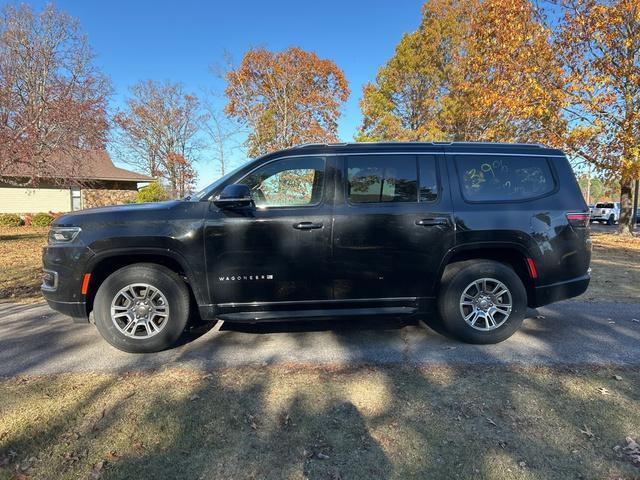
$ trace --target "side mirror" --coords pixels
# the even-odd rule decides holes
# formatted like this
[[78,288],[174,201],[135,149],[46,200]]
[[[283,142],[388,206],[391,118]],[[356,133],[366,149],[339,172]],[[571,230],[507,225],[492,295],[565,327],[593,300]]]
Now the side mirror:
[[214,205],[223,209],[236,208],[249,206],[253,206],[254,204],[249,187],[242,184],[230,184],[225,187],[217,198],[213,200]]

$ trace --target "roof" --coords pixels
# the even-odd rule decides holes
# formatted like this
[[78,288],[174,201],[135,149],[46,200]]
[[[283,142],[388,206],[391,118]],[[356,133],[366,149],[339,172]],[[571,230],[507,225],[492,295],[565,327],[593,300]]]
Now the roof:
[[[88,150],[84,151],[79,151],[77,159],[59,154],[53,155],[49,161],[49,171],[61,172],[59,175],[55,174],[43,176],[40,178],[65,178],[81,180],[107,180],[131,182],[148,182],[153,181],[152,177],[117,167],[113,163],[108,153],[104,150]],[[25,177],[32,176],[34,172],[29,172],[28,166],[21,164],[15,164],[12,172],[11,166],[0,177]]]

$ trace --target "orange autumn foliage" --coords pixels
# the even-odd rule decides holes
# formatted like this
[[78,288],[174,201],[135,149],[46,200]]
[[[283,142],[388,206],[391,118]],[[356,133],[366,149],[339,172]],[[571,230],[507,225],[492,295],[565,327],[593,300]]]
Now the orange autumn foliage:
[[397,47],[395,55],[380,69],[375,83],[366,84],[361,104],[364,120],[358,138],[362,140],[389,140],[544,141],[564,128],[561,112],[563,95],[560,89],[562,69],[553,51],[551,32],[538,21],[532,4],[527,0],[431,0],[423,6],[421,24],[416,31],[405,35]]
[[330,60],[319,58],[314,52],[308,52],[296,47],[291,47],[284,51],[275,53],[262,48],[253,48],[247,52],[238,66],[226,74],[227,86],[225,91],[228,101],[225,110],[226,114],[236,119],[250,130],[247,142],[249,154],[254,156],[306,142],[332,142],[337,140],[337,121],[340,115],[340,108],[349,96],[349,87],[343,72]]

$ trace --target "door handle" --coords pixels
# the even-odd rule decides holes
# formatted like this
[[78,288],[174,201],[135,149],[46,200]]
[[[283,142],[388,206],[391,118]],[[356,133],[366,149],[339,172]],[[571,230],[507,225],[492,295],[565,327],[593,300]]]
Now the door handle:
[[429,218],[420,219],[415,221],[415,224],[419,226],[431,226],[448,225],[450,220],[446,217],[431,217]]
[[301,222],[296,224],[295,225],[294,223],[293,228],[300,230],[306,230],[319,229],[323,227],[323,223],[305,222]]

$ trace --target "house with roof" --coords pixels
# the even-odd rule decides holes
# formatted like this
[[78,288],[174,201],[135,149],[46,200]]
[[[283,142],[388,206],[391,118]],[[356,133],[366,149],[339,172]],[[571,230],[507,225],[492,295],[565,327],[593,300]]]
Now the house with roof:
[[[59,156],[52,160],[61,167],[57,171],[66,171],[65,176],[56,179],[55,174],[48,178],[40,177],[34,187],[16,186],[26,182],[25,173],[16,168],[0,175],[0,213],[67,212],[99,206],[120,204],[135,200],[138,189],[152,181],[151,177],[124,169],[115,166],[106,150],[94,150],[81,153],[80,161],[72,162]],[[70,166],[65,170],[65,165]]]

